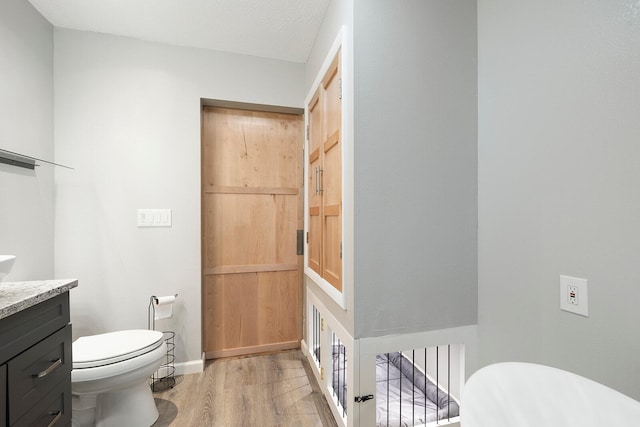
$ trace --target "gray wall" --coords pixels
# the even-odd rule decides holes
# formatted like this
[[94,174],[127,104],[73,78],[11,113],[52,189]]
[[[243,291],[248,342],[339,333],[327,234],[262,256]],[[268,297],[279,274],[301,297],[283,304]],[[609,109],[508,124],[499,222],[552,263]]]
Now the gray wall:
[[[640,399],[640,339],[640,286],[640,6],[637,1],[626,0],[585,2],[580,0],[519,2],[507,0],[480,0],[478,4],[479,86],[479,351],[480,364],[511,360],[543,363],[579,373]],[[559,310],[559,278],[561,274],[589,279],[589,319]]]
[[[25,0],[2,0],[0,7],[0,148],[53,161],[54,156],[53,139],[53,27]],[[54,171],[52,166],[41,166],[34,172],[0,163],[0,254],[12,254],[18,257],[11,273],[5,280],[14,281],[54,278],[54,227],[53,223]]]
[[353,0],[330,0],[321,26],[318,31],[311,51],[305,65],[305,89],[307,93],[312,89],[312,85],[326,57],[328,52],[342,27],[346,26],[350,32],[353,26]]
[[[322,70],[323,65],[334,42],[342,30],[344,30],[342,50],[342,56],[344,60],[342,65],[343,113],[346,118],[343,123],[344,143],[344,153],[343,164],[345,168],[343,194],[343,221],[347,224],[343,231],[343,282],[346,298],[346,311],[341,307],[330,297],[312,280],[305,275],[305,292],[310,288],[336,319],[354,337],[354,291],[353,268],[353,187],[353,78],[353,38],[352,34],[353,24],[353,0],[332,0],[329,4],[322,23],[305,67],[305,95],[309,95],[316,78]],[[304,327],[305,335],[308,329]],[[308,306],[305,300],[304,307]]]
[[[77,167],[73,174],[58,174],[56,181],[56,275],[78,277],[81,285],[72,293],[71,308],[74,334],[79,335],[130,328],[147,328],[147,304],[151,295],[179,294],[172,319],[158,324],[158,328],[177,331],[177,358],[179,363],[199,360],[201,356],[200,151],[200,99],[204,98],[301,108],[304,97],[304,65],[300,64],[198,49],[183,48],[94,33],[55,29],[55,149]],[[172,228],[137,228],[137,208],[171,208],[173,216]]]
[[355,90],[355,338],[476,324],[477,318],[477,183],[476,125],[477,111],[476,68],[476,3],[472,0],[416,0],[397,2],[381,0],[356,0],[354,8]]

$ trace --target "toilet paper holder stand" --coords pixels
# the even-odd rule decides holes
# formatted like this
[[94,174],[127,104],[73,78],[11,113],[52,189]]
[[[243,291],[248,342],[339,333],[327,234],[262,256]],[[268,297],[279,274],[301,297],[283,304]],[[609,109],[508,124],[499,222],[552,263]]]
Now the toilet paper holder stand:
[[[169,388],[173,388],[176,382],[175,379],[175,331],[162,331],[164,340],[167,346],[167,352],[162,364],[156,372],[152,375],[150,386],[153,392],[163,391]],[[150,298],[148,313],[148,329],[155,330],[155,316],[156,312],[155,307],[158,304],[159,298],[153,295]],[[179,294],[175,294],[176,299]]]
[[[159,302],[159,297],[152,295],[150,298],[149,306],[148,311],[148,329],[153,330],[155,330],[156,310],[156,306]],[[174,296],[176,299],[178,296],[177,292]],[[172,317],[172,313],[171,316],[169,317]]]

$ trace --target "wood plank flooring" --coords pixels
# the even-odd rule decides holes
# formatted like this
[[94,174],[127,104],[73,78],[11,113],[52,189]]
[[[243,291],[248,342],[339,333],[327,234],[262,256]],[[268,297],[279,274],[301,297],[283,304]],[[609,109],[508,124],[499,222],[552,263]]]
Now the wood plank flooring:
[[305,427],[331,427],[337,425],[313,375],[307,361],[299,350],[240,358],[221,359],[207,362],[204,373],[178,377],[174,388],[153,394],[161,417],[152,427],[254,427],[288,426]]

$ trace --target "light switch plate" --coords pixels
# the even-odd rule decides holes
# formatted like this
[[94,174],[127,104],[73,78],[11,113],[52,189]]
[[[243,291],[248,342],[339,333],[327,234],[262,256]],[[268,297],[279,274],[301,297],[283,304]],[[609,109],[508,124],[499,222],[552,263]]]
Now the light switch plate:
[[138,227],[172,227],[172,213],[171,209],[138,209],[137,223]]
[[585,279],[561,275],[560,278],[560,309],[587,317],[589,316],[588,311],[588,281]]

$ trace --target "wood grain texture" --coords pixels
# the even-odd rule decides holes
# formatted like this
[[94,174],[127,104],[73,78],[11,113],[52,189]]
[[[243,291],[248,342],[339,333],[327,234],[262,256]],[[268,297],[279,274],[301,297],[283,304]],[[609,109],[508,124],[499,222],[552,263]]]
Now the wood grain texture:
[[326,401],[317,384],[308,363],[300,351],[290,351],[259,356],[216,360],[208,362],[203,373],[178,377],[176,387],[154,395],[160,415],[153,427],[267,427],[275,426],[326,427],[337,426]]
[[321,92],[319,87],[308,106],[308,120],[309,132],[308,137],[310,142],[309,146],[310,158],[313,159],[319,156],[320,143],[325,139],[324,133],[323,112],[324,109],[320,101]]
[[223,266],[210,269],[205,269],[202,274],[206,275],[230,274],[245,273],[270,272],[277,271],[289,271],[298,269],[298,264],[253,264],[251,265]]
[[268,112],[204,107],[202,122],[202,207],[203,336],[204,350],[208,357],[243,354],[292,347],[292,341],[299,343],[302,336],[302,257],[297,254],[297,231],[303,226],[302,175],[303,116]]
[[338,52],[315,95],[308,106],[309,123],[310,129],[308,137],[310,150],[308,172],[309,191],[308,226],[308,266],[315,271],[340,292],[342,292],[342,162],[342,98],[340,52]]
[[324,137],[323,141],[330,139],[330,135],[336,133],[340,134],[342,125],[342,96],[341,65],[340,61],[341,53],[338,51],[332,64],[326,74],[323,80],[324,109],[325,129]]
[[299,195],[299,188],[268,187],[245,187],[223,186],[214,186],[212,185],[204,189],[205,194],[264,194],[273,195],[277,194],[284,195]]
[[341,81],[340,54],[338,53],[323,82],[325,98],[326,132],[326,138],[323,144],[324,167],[323,184],[323,214],[322,275],[333,287],[342,293],[342,259],[341,255],[342,233],[342,161],[341,118]]
[[255,351],[260,351],[265,345],[295,341],[299,342],[301,338],[301,293],[298,271],[287,271],[231,274],[206,276],[204,280],[203,301],[205,309],[205,350],[206,354],[229,354],[229,350],[242,348],[247,350],[247,354],[251,353],[251,347],[255,347]]
[[274,187],[295,188],[299,187],[301,170],[299,150],[303,137],[303,121],[301,116],[264,112],[208,107],[203,107],[203,121],[202,161],[207,167],[202,170],[203,189],[213,186],[240,187]]
[[205,237],[203,248],[203,269],[209,269],[231,265],[271,264],[283,263],[290,264],[297,263],[296,245],[297,213],[298,204],[297,195],[233,194],[224,193],[218,194],[204,193],[203,198],[203,230]]

